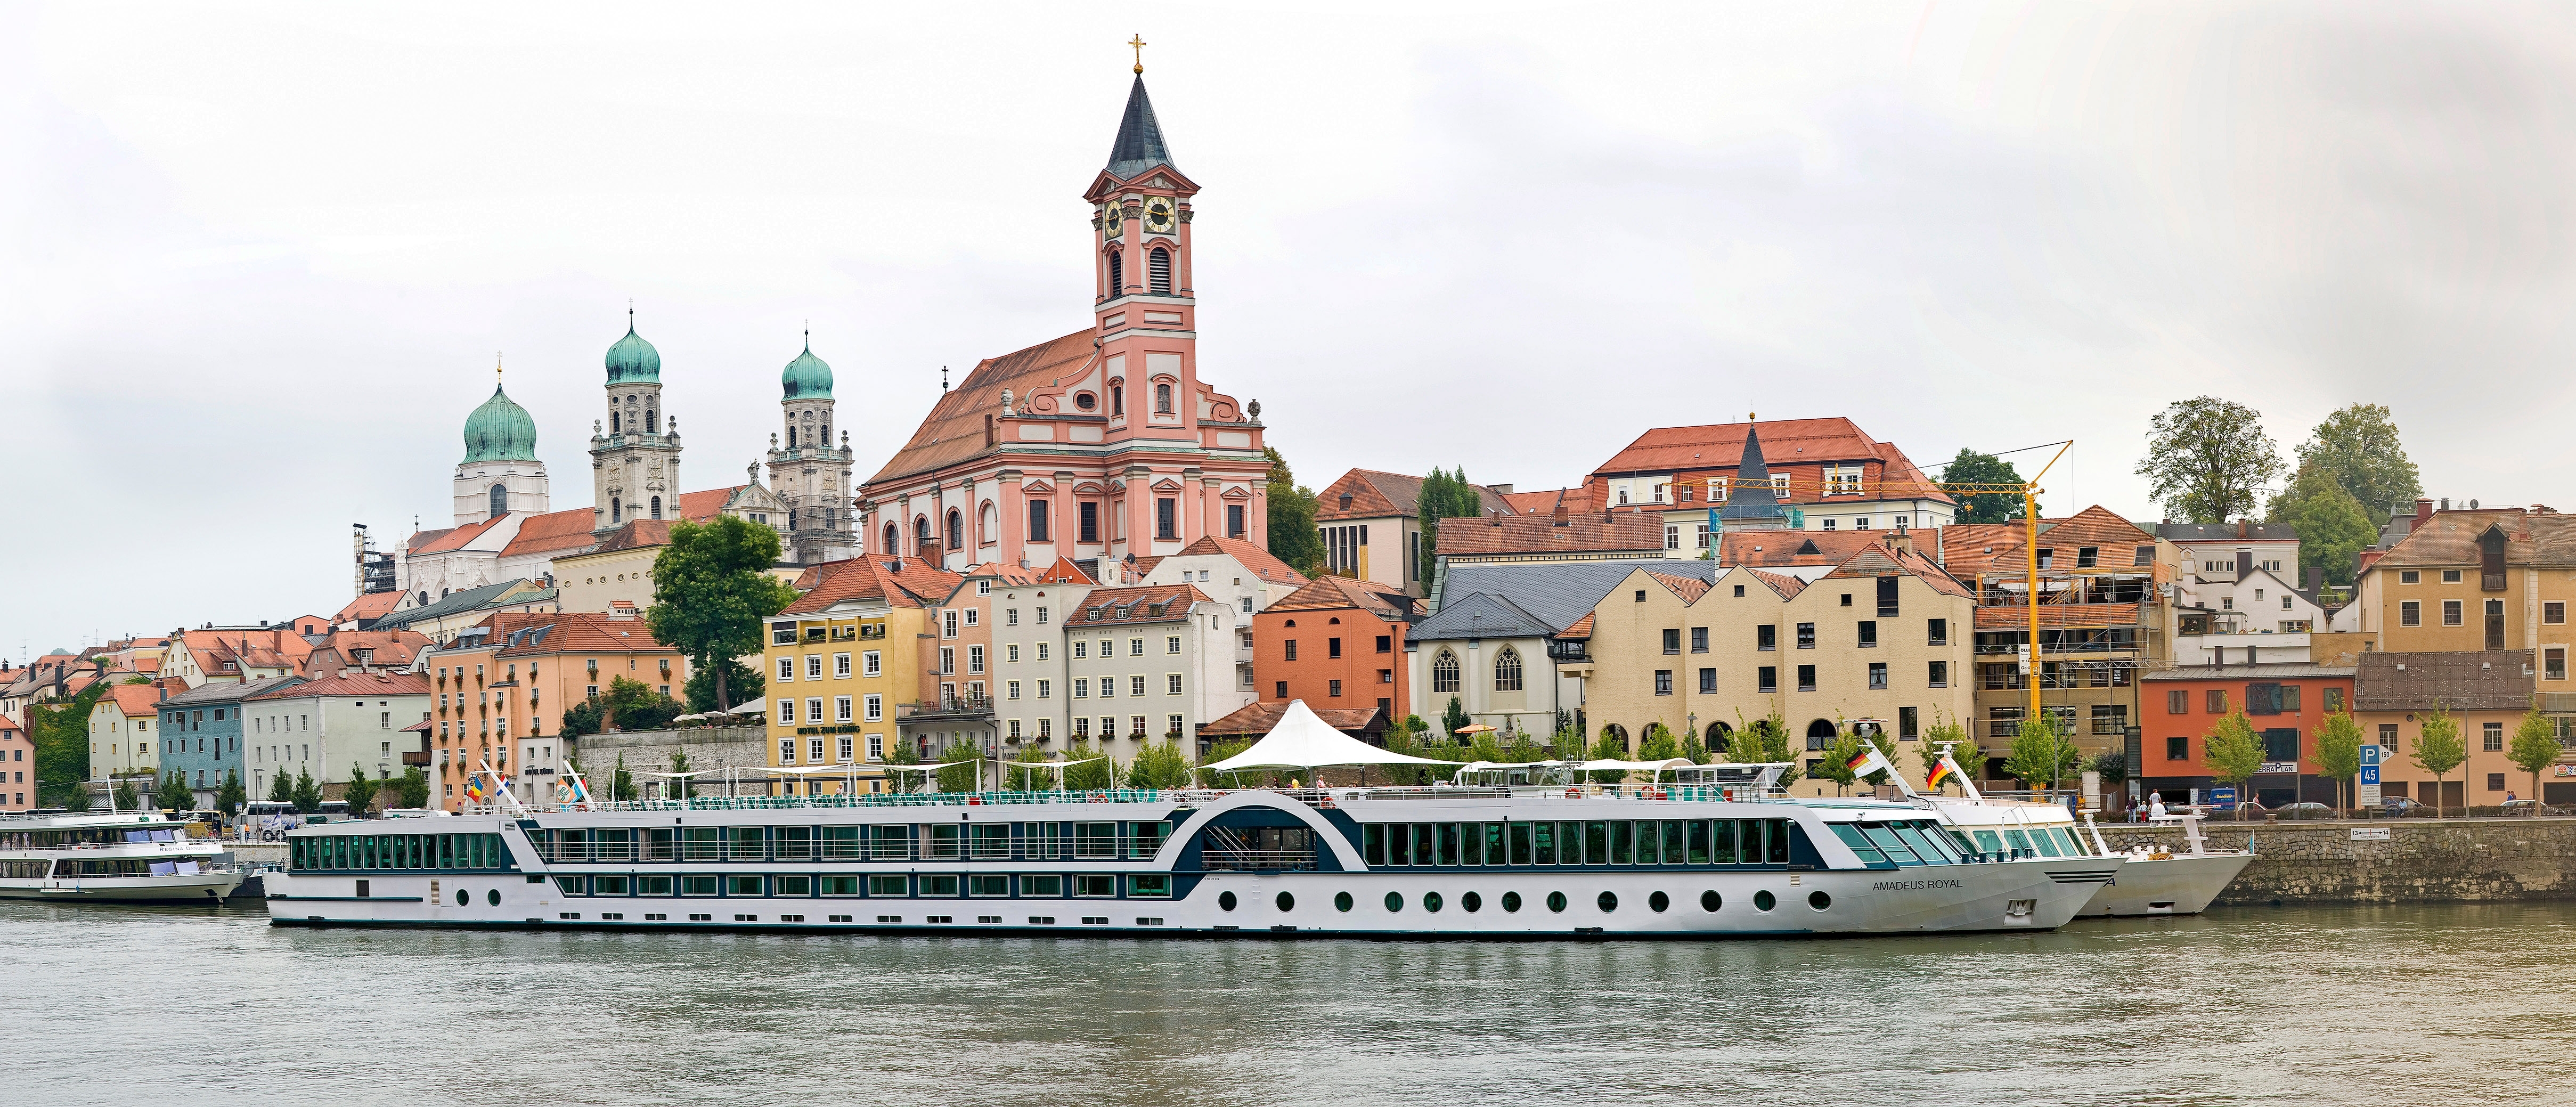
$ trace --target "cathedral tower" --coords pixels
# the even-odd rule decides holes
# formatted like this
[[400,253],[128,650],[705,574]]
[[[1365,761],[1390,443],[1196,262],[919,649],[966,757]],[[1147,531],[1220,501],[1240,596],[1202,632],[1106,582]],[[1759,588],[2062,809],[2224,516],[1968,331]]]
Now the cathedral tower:
[[788,505],[788,556],[807,565],[854,556],[851,453],[844,430],[838,447],[834,443],[833,377],[828,364],[811,352],[809,330],[805,349],[786,365],[782,373],[783,437],[774,441],[768,456],[771,490]]
[[536,430],[530,414],[508,397],[497,381],[494,395],[468,416],[463,433],[466,452],[454,472],[454,525],[461,527],[508,513],[543,513],[549,511],[549,478],[534,450]]
[[607,418],[597,425],[591,444],[595,482],[594,533],[602,535],[634,519],[677,518],[681,440],[662,400],[659,352],[636,332],[631,307],[629,332],[608,349],[606,356]]

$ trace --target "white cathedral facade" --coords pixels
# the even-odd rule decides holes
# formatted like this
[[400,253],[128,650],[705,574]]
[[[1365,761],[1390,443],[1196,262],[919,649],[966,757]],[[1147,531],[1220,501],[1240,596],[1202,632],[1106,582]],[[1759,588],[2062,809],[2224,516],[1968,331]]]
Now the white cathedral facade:
[[535,419],[500,388],[465,420],[463,457],[453,470],[453,525],[412,533],[396,556],[396,584],[404,595],[395,611],[426,607],[461,592],[524,580],[552,586],[554,558],[589,551],[620,530],[635,528],[628,545],[661,545],[672,521],[706,522],[727,515],[770,526],[782,536],[782,560],[807,563],[853,555],[850,453],[846,433],[833,445],[830,369],[806,347],[782,372],[785,443],[774,436],[766,460],[771,485],[759,483],[759,462],[750,467],[744,484],[693,492],[679,492],[682,445],[677,422],[664,402],[659,352],[636,332],[630,311],[630,329],[606,353],[606,416],[595,421],[590,444],[594,490],[592,508],[553,509],[549,473],[535,452]]

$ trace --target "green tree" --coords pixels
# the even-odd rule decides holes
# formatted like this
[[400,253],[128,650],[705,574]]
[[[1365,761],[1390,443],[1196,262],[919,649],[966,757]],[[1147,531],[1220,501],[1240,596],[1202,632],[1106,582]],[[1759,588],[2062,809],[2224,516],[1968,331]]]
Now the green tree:
[[611,802],[630,801],[637,798],[633,776],[625,764],[623,752],[621,750],[614,765],[608,797]]
[[2266,756],[2265,744],[2241,709],[2229,712],[2215,723],[2205,738],[2205,760],[2215,781],[2238,788],[2241,806],[2246,782],[2259,773]]
[[1934,722],[1926,728],[1916,752],[1926,779],[1939,765],[1942,752],[1946,747],[1962,773],[1974,777],[1981,776],[1986,754],[1963,720],[1949,718],[1936,712]]
[[322,786],[305,769],[299,768],[294,788],[294,802],[300,813],[309,814],[319,813],[323,800]]
[[1138,754],[1127,773],[1129,788],[1167,790],[1186,788],[1193,777],[1193,766],[1178,742],[1167,741],[1147,744]]
[[[887,771],[886,776],[886,785],[889,791],[899,794],[921,791],[926,783],[924,773],[912,771]],[[898,740],[887,747],[885,762],[893,766],[906,766],[919,765],[921,761],[912,743],[908,741]]]
[[[2418,471],[2404,450],[2390,409],[2382,405],[2355,403],[2333,412],[2315,428],[2310,439],[2295,450],[2301,467],[2323,470],[2366,510],[2372,530],[2386,523],[2397,505],[2409,504],[2423,493]],[[2304,552],[2308,537],[2304,530],[2299,534]]]
[[266,798],[269,803],[293,804],[296,800],[291,777],[281,772],[273,780],[272,785]]
[[140,794],[130,778],[120,778],[112,789],[111,797],[115,809],[119,811],[135,811],[141,808]]
[[1453,739],[1459,731],[1470,724],[1470,718],[1463,708],[1461,699],[1453,694],[1443,712],[1441,723],[1441,736],[1445,739]]
[[2052,788],[2072,772],[2081,759],[2080,751],[2066,733],[2058,715],[2044,711],[2038,718],[2021,721],[2006,758],[2006,770],[2032,790]]
[[1847,763],[1863,751],[1863,739],[1846,728],[1838,732],[1834,742],[1823,754],[1811,775],[1815,778],[1834,782],[1839,796],[1855,782],[1857,774]]
[[1639,761],[1665,761],[1682,756],[1680,745],[1667,727],[1659,721],[1648,725],[1638,747],[1635,759]]
[[[1981,453],[1962,447],[1958,454],[1944,466],[1941,482],[1946,491],[1960,485],[2018,485],[2026,483],[2015,467],[1994,455]],[[2025,501],[2021,494],[2013,492],[1981,492],[1951,491],[1952,496],[1959,502],[1960,511],[1957,521],[1963,523],[1991,524],[2018,521],[2024,517]]]
[[1784,788],[1805,777],[1796,752],[1792,747],[1787,725],[1781,706],[1776,700],[1772,711],[1763,718],[1747,723],[1739,711],[1737,728],[1730,744],[1729,761],[1746,764],[1787,764],[1777,782]]
[[195,805],[192,791],[187,785],[184,773],[174,767],[155,777],[152,792],[152,805],[165,811],[184,812],[193,810]]
[[407,766],[403,775],[390,783],[394,798],[393,804],[404,809],[417,810],[428,808],[431,785],[426,771],[421,766]]
[[2337,712],[2323,717],[2315,732],[2316,757],[2322,774],[2335,782],[2337,807],[2350,807],[2350,786],[2360,767],[2362,731],[2349,712]]
[[1302,573],[1313,575],[1323,563],[1324,548],[1315,520],[1317,505],[1315,493],[1311,489],[1297,485],[1290,467],[1278,450],[1265,445],[1264,453],[1269,462],[1266,523],[1268,551]]
[[1019,747],[1004,765],[1004,789],[1012,791],[1044,791],[1053,789],[1055,781],[1051,770],[1017,767],[1044,764],[1049,760],[1047,754],[1032,743]]
[[227,769],[224,781],[215,798],[216,809],[228,818],[239,817],[249,798],[237,771]]
[[676,700],[661,694],[648,684],[624,677],[614,677],[599,702],[603,726],[625,731],[646,731],[667,728],[670,719],[681,713],[681,706]]
[[740,701],[729,692],[726,661],[762,651],[764,619],[785,609],[798,595],[791,586],[767,574],[781,554],[776,530],[732,516],[720,516],[707,525],[678,520],[670,528],[669,542],[655,558],[653,603],[643,613],[653,637],[687,656],[693,667],[705,667],[717,673],[711,699],[728,707]]
[[2412,750],[2410,759],[2420,768],[2436,776],[2436,818],[2442,815],[2443,778],[2467,759],[2467,752],[2458,720],[2444,708],[2438,708],[2424,717]]
[[940,753],[941,760],[949,763],[935,771],[939,791],[949,793],[962,793],[979,791],[982,769],[982,750],[974,741],[961,741],[949,745]]
[[2531,784],[2530,798],[2536,801],[2541,797],[2540,772],[2556,763],[2561,752],[2555,724],[2536,710],[2526,712],[2519,722],[2506,752],[2509,761],[2530,775]]
[[1703,739],[1700,730],[1695,723],[1686,727],[1685,734],[1680,744],[1677,755],[1696,764],[1711,764],[1711,753]]
[[61,805],[67,810],[73,812],[83,812],[88,810],[94,805],[95,797],[84,781],[73,781],[63,788]]
[[2320,570],[2324,581],[2339,586],[2351,585],[2357,568],[2359,551],[2377,541],[2377,529],[2364,506],[2322,468],[2311,464],[2301,466],[2285,489],[2270,502],[2266,521],[2290,525],[2299,540],[2299,568]]
[[343,800],[347,803],[351,816],[362,816],[374,802],[378,791],[378,782],[365,776],[363,769],[354,762],[349,780],[345,786]]
[[1454,473],[1445,473],[1435,466],[1425,478],[1417,494],[1418,522],[1426,549],[1421,552],[1420,563],[1426,571],[1432,565],[1442,519],[1479,517],[1483,515],[1481,492],[1467,480],[1462,465]]
[[604,714],[597,701],[585,699],[577,702],[563,712],[560,723],[559,736],[570,739],[601,733],[604,728]]
[[2217,523],[2252,514],[2258,490],[2282,470],[2277,447],[2261,427],[2259,413],[2241,404],[2204,396],[2171,404],[2152,419],[2147,453],[2135,466],[2134,473],[2148,479],[2150,495],[2170,512],[2199,523]]
[[1107,756],[1107,745],[1095,753],[1088,742],[1077,740],[1067,750],[1067,761],[1084,761],[1062,770],[1067,790],[1084,791],[1099,791],[1116,787],[1117,774],[1115,762]]
[[[1601,729],[1597,740],[1585,759],[1595,761],[1614,761],[1627,760],[1629,751],[1614,725],[1605,724]],[[1590,773],[1589,778],[1592,782],[1602,784],[1615,784],[1625,779],[1626,770],[1598,770]]]
[[[1217,763],[1240,754],[1251,747],[1252,742],[1237,740],[1216,743],[1210,750],[1205,760],[1206,764]],[[1214,788],[1235,786],[1237,774],[1220,774],[1202,767],[1197,770],[1198,781],[1201,787]]]
[[718,710],[716,686],[719,671],[723,672],[726,694],[732,698],[732,703],[725,706],[736,706],[759,699],[765,694],[765,675],[756,668],[742,664],[739,660],[728,658],[720,665],[692,665],[692,671],[684,686],[683,694],[689,713],[706,713]]

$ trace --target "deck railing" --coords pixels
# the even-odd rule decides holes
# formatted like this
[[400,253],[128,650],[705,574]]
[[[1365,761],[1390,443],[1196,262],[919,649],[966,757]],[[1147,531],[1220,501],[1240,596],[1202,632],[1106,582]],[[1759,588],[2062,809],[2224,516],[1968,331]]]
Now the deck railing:
[[[1787,798],[1786,791],[1743,785],[1580,785],[1566,786],[1477,787],[1379,786],[1342,788],[1043,791],[785,796],[703,797],[592,803],[582,810],[598,812],[659,813],[702,811],[763,811],[832,808],[878,808],[996,806],[1051,804],[1153,804],[1202,805],[1241,791],[1264,791],[1319,807],[1364,800],[1577,799],[1765,802]],[[465,814],[515,816],[522,810],[504,805],[468,805]],[[717,851],[717,842],[682,842],[691,859],[714,860],[695,851]],[[527,813],[542,814],[575,810],[563,805],[525,805]]]

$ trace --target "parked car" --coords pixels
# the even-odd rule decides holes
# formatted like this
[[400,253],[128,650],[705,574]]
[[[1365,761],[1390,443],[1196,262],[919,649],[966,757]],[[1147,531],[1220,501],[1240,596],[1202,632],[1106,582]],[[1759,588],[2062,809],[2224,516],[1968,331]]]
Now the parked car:
[[2539,816],[2548,815],[2563,815],[2569,813],[2568,809],[2548,805],[2541,801],[2524,799],[2508,800],[2500,805],[2499,813],[2506,816],[2521,815]]
[[2274,809],[2274,813],[2279,817],[2285,819],[2329,819],[2342,817],[2331,805],[2311,801],[2290,804]]
[[2427,810],[2426,806],[2410,798],[2404,797],[2388,797],[2383,800],[2381,808],[2383,814],[2392,817],[2418,814]]

